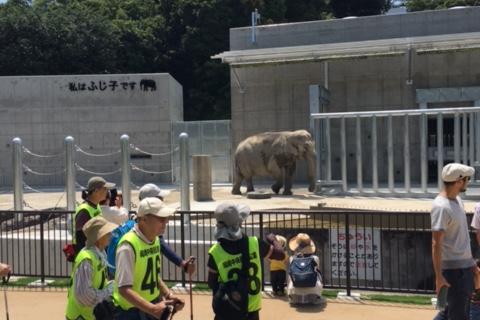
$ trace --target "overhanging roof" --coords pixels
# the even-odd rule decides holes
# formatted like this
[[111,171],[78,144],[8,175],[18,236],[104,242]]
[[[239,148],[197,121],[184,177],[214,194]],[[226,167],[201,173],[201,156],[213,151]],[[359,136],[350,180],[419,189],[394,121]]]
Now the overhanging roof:
[[460,51],[465,50],[480,49],[480,32],[474,32],[472,33],[463,33],[429,36],[372,40],[356,42],[335,43],[273,48],[228,51],[212,56],[211,59],[221,59],[223,63],[227,63],[233,66],[242,66],[264,64],[271,64],[295,62],[342,59],[378,56],[388,56],[403,55],[407,53],[409,49],[413,49],[418,54],[447,52],[448,51]]

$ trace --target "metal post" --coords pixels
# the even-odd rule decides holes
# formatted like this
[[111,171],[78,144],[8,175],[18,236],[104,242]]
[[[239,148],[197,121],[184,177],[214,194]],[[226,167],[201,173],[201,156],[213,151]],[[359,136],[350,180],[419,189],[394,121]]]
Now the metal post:
[[410,149],[409,128],[409,118],[408,114],[404,116],[404,180],[406,194],[411,192],[411,186],[410,165]]
[[457,163],[461,162],[460,161],[460,118],[459,113],[455,113],[454,118],[454,161]]
[[[475,131],[475,161],[480,162],[480,114],[479,112],[475,112],[475,127],[477,128]],[[480,100],[476,100],[474,104],[475,108],[476,107],[480,106]]]
[[330,129],[330,119],[326,117],[325,122],[325,140],[326,151],[325,149],[326,155],[325,154],[326,164],[326,179],[327,181],[331,181],[332,177],[331,162],[331,150]]
[[421,190],[423,193],[427,193],[427,179],[428,175],[427,158],[427,127],[426,123],[427,121],[427,117],[425,113],[420,114],[420,142],[421,142],[420,146],[421,150],[420,149],[421,157]]
[[348,188],[347,181],[347,166],[346,137],[346,133],[345,118],[341,117],[341,130],[340,134],[341,140],[341,168],[342,186],[342,190],[343,192],[347,192]]
[[468,163],[467,155],[468,153],[467,133],[467,114],[465,113],[463,113],[462,126],[462,150],[463,160],[463,164],[467,165]]
[[351,272],[350,265],[350,244],[349,223],[349,214],[345,212],[345,238],[346,244],[345,242],[346,258],[346,286],[347,296],[351,296],[351,279],[350,270]]
[[393,139],[393,119],[391,115],[388,116],[387,127],[387,139],[388,147],[387,145],[388,163],[388,184],[389,192],[392,193],[394,192],[394,160]]
[[372,120],[371,138],[372,146],[372,183],[373,191],[378,194],[378,155],[377,134],[377,117],[373,115]]
[[469,165],[472,166],[474,165],[474,142],[475,132],[474,119],[475,117],[473,112],[471,113],[469,113],[469,135],[468,133],[469,141]]
[[[185,215],[189,214],[188,213],[182,212],[180,214],[180,228],[181,244],[180,242],[181,248],[181,253],[182,257],[185,257],[186,255],[185,244]],[[186,272],[181,272],[182,282],[182,287],[186,287],[185,273]],[[187,218],[187,222],[189,220],[188,216]]]
[[123,205],[127,210],[131,210],[131,188],[130,184],[131,180],[130,152],[129,135],[123,134],[120,139],[121,147],[121,159],[122,185]]
[[64,141],[65,153],[66,157],[65,170],[65,182],[66,202],[68,211],[74,211],[75,209],[76,198],[75,197],[75,175],[74,150],[74,138],[70,136],[67,136]]
[[22,155],[23,157],[22,148],[22,141],[18,136],[12,140],[13,150],[13,174],[14,196],[14,209],[17,211],[23,211],[23,172]]
[[443,187],[442,174],[444,159],[444,148],[443,135],[443,116],[440,112],[437,116],[437,176],[438,174],[437,182],[439,191]]
[[[190,211],[189,182],[190,184],[189,173],[189,154],[188,133],[182,133],[179,135],[180,149],[180,166],[181,188],[181,211]],[[188,223],[190,219],[186,218],[186,223]]]
[[45,248],[44,227],[44,218],[42,214],[40,214],[40,261],[41,281],[42,288],[45,284]]
[[363,191],[363,185],[362,166],[362,155],[361,134],[361,121],[360,117],[356,117],[356,152],[357,174],[357,188],[360,193]]

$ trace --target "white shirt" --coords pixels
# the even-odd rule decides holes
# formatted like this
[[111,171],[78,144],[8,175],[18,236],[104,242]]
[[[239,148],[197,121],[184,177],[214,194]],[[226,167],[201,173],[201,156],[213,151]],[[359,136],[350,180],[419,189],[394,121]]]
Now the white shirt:
[[[135,254],[131,245],[127,243],[123,243],[117,248],[116,255],[116,280],[119,288],[126,286],[133,286],[134,277]],[[132,230],[145,242],[152,245],[155,240],[152,242],[148,240],[138,227],[136,223]]]
[[102,215],[107,221],[120,225],[127,221],[128,219],[128,211],[127,209],[123,207],[109,206],[101,206]]

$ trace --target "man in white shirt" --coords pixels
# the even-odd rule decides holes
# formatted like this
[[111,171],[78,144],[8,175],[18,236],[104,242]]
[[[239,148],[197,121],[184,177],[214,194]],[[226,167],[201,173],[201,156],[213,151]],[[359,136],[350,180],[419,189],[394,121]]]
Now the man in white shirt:
[[435,274],[435,286],[437,295],[442,287],[448,287],[447,308],[439,313],[435,319],[469,319],[470,296],[473,291],[473,273],[477,270],[472,256],[468,226],[463,203],[459,194],[466,191],[470,179],[474,174],[474,168],[458,163],[449,163],[442,169],[442,179],[444,183],[444,188],[433,201],[431,212],[432,246],[432,257]]

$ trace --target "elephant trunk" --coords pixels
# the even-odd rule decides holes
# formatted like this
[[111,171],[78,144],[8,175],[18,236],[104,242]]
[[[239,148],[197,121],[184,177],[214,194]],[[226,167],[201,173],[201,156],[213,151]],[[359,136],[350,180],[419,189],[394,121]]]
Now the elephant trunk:
[[307,174],[308,178],[309,186],[308,190],[311,192],[315,192],[316,178],[316,154],[313,152],[306,157],[307,163]]

